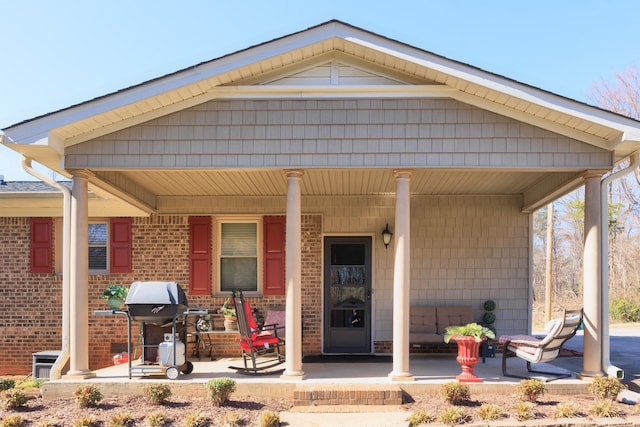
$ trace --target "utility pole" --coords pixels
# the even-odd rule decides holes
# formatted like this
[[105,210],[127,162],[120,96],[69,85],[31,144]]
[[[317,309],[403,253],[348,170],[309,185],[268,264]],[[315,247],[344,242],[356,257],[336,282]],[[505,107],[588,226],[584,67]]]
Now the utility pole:
[[553,203],[548,204],[547,217],[547,228],[546,251],[546,260],[545,283],[545,323],[547,323],[551,320],[552,298],[552,264],[553,242]]

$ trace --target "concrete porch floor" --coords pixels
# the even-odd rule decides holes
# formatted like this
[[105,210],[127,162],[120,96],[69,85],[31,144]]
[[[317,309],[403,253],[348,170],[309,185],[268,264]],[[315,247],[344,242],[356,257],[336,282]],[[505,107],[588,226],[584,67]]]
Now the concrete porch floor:
[[[127,363],[94,371],[95,377],[82,380],[64,379],[45,383],[42,389],[43,397],[47,399],[70,397],[79,384],[89,383],[99,385],[104,395],[142,394],[142,386],[151,382],[165,382],[171,385],[174,393],[183,395],[206,396],[205,382],[218,377],[230,377],[237,381],[237,389],[234,395],[241,396],[257,395],[279,397],[292,397],[296,386],[327,386],[332,384],[353,386],[364,385],[397,385],[408,394],[430,392],[437,392],[441,384],[454,381],[461,369],[453,354],[441,355],[413,355],[410,360],[410,371],[414,377],[414,381],[401,382],[389,380],[388,374],[392,371],[392,362],[303,363],[304,380],[284,380],[277,374],[265,376],[243,375],[228,367],[242,365],[241,358],[210,360],[189,359],[194,365],[194,371],[188,375],[181,374],[176,380],[170,380],[163,373],[141,375],[137,373],[129,380]],[[469,384],[473,391],[496,391],[513,392],[520,379],[501,376],[501,353],[492,358],[486,358],[486,364],[481,361],[475,366],[475,372],[484,382]],[[583,393],[588,383],[576,377],[582,368],[582,357],[567,357],[562,360],[563,367],[546,364],[534,365],[534,368],[561,373],[572,372],[571,378],[555,380],[547,383],[548,393]],[[526,375],[526,366],[522,359],[510,358],[507,366],[510,373]]]

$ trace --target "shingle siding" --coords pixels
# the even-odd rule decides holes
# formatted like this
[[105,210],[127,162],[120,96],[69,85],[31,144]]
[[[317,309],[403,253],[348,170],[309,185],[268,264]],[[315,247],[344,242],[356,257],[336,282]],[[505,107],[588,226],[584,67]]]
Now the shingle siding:
[[291,167],[398,167],[513,168],[517,167],[544,168],[583,168],[610,167],[612,155],[606,151],[557,134],[455,101],[442,99],[406,100],[400,99],[366,100],[299,100],[213,101],[84,143],[69,147],[66,152],[65,165],[70,168],[157,168],[259,167],[268,168]]

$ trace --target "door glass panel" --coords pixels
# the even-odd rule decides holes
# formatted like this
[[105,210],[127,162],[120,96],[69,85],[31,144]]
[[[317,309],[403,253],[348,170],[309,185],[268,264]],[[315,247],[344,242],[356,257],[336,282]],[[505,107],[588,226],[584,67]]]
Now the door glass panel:
[[365,265],[365,244],[333,244],[331,248],[331,261],[330,272],[331,276],[330,295],[331,314],[330,319],[331,327],[340,328],[364,327],[365,303],[367,297],[366,293],[365,280],[367,272]]

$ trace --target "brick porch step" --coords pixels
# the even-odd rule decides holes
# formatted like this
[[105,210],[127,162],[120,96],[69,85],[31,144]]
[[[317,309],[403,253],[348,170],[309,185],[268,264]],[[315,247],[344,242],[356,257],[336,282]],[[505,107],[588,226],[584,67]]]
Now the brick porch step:
[[294,406],[346,405],[402,405],[402,391],[399,386],[389,385],[348,385],[330,384],[328,385],[298,385],[294,391]]

